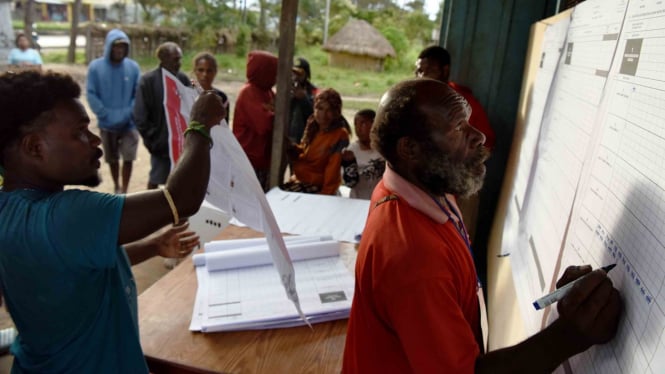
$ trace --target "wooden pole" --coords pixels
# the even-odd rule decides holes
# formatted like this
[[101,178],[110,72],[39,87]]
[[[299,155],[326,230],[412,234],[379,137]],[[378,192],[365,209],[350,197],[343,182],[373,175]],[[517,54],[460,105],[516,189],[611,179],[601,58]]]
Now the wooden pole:
[[76,41],[78,34],[78,30],[80,15],[82,4],[82,0],[74,0],[72,12],[71,24],[70,35],[70,43],[68,49],[67,61],[70,63],[75,63],[76,51]]
[[298,0],[283,0],[280,18],[279,32],[279,47],[278,64],[277,87],[275,107],[275,116],[273,132],[269,185],[271,188],[279,185],[283,180],[283,175],[280,175],[280,167],[284,150],[284,140],[289,122],[290,110],[291,88],[292,83],[291,72],[293,61]]

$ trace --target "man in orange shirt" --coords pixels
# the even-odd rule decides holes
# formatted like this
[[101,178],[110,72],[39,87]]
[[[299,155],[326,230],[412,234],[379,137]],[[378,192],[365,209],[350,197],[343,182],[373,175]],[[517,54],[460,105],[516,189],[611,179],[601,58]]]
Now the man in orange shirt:
[[357,258],[355,290],[348,328],[343,365],[343,373],[534,373],[551,372],[565,359],[596,344],[607,342],[615,335],[621,308],[618,292],[603,270],[591,272],[590,267],[569,267],[557,287],[586,274],[558,304],[559,318],[544,330],[523,342],[512,347],[485,353],[480,322],[483,311],[476,273],[465,228],[455,202],[455,196],[465,196],[479,190],[484,179],[487,154],[484,135],[468,123],[469,109],[467,102],[446,85],[431,79],[418,79],[400,83],[389,90],[381,100],[371,134],[373,148],[377,149],[387,161],[386,172],[374,191]]
[[[416,68],[415,73],[416,77],[423,77],[437,80],[446,84],[462,96],[463,96],[470,106],[471,112],[469,123],[485,135],[485,141],[484,146],[491,150],[494,146],[495,142],[495,134],[489,122],[487,115],[478,100],[474,97],[470,88],[453,82],[449,80],[451,57],[447,50],[439,46],[431,46],[421,51],[415,64]],[[467,223],[471,240],[473,242],[475,238],[476,226],[480,201],[478,194],[471,196],[458,199],[458,201],[461,213]]]

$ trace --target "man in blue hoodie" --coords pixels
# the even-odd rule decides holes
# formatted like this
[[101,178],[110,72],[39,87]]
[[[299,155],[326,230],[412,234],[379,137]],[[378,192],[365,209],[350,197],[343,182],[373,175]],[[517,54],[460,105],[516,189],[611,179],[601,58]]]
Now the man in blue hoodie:
[[[118,29],[113,29],[107,34],[105,42],[104,55],[92,61],[89,66],[87,81],[87,98],[91,109],[95,114],[98,120],[105,160],[109,165],[116,193],[127,193],[129,183],[132,171],[133,162],[136,158],[139,135],[133,117],[133,110],[137,87],[141,72],[137,63],[128,57],[129,47],[129,38],[124,32]],[[118,184],[120,171],[122,175],[122,184]],[[122,168],[118,165],[121,156],[123,161]]]

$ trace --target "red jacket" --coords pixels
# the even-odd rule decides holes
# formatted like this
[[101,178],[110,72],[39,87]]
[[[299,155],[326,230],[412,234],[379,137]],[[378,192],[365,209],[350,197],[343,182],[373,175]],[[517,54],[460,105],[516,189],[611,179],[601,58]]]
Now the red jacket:
[[269,53],[262,51],[253,51],[248,54],[247,69],[247,83],[240,89],[236,102],[233,118],[233,132],[249,159],[255,170],[268,170],[270,166],[271,149],[274,114],[274,93],[272,89],[276,82],[278,58]]

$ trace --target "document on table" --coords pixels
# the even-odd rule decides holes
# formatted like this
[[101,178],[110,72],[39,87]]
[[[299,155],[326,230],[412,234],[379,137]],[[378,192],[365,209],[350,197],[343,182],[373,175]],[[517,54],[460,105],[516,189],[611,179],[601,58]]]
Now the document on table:
[[369,209],[369,200],[344,198],[344,197],[282,191],[278,188],[274,188],[265,195],[268,201],[282,232],[301,235],[329,235],[337,240],[358,243],[363,230]]
[[[212,128],[211,135],[214,144],[210,151],[211,171],[205,200],[216,207],[240,220],[255,230],[262,231],[266,236],[270,253],[281,283],[300,316],[304,318],[300,308],[299,300],[295,284],[294,270],[279,228],[251,165],[244,151],[230,130],[226,121],[222,120],[221,124]],[[164,108],[168,118],[173,118],[169,123],[170,154],[179,154],[178,147],[182,147],[184,132],[182,126],[188,122],[191,109],[197,95],[196,91],[183,85],[180,81],[166,70],[162,69],[165,99]]]
[[[242,242],[238,249],[221,248],[212,252],[194,256],[193,261],[195,265],[199,285],[195,302],[190,330],[206,332],[291,327],[306,324],[295,311],[280,287],[279,277],[269,259],[267,246],[258,244],[256,239],[250,239],[246,246]],[[354,290],[354,278],[340,256],[340,242],[316,238],[299,240],[294,237],[286,242],[293,261],[294,269],[298,280],[297,287],[302,309],[309,324],[348,317]],[[235,245],[243,240],[235,240]]]

